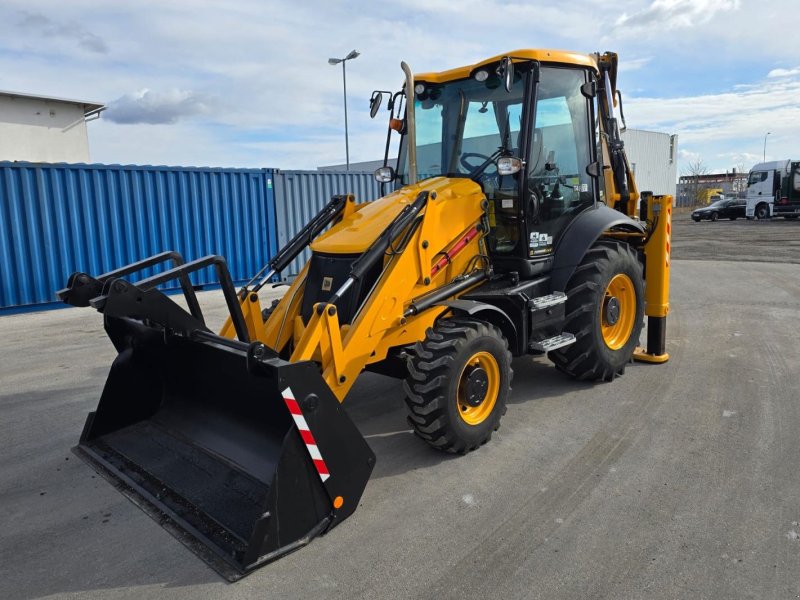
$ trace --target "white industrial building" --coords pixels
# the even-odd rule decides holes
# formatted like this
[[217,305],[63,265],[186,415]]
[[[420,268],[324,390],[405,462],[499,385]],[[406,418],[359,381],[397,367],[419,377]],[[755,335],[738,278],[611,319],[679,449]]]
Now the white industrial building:
[[657,195],[671,195],[676,198],[677,172],[677,151],[678,135],[634,129],[627,129],[621,136],[624,143],[627,156],[635,176],[637,185],[640,191],[649,191]]
[[92,102],[48,97],[0,90],[0,160],[12,161],[85,163],[90,161],[88,135],[86,122],[98,117],[105,105]]

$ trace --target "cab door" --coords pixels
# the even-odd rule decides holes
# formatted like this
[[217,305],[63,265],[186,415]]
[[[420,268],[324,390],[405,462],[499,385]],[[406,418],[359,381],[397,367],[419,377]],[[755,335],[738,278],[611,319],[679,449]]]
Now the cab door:
[[594,205],[598,193],[597,180],[588,174],[587,169],[595,160],[594,127],[594,113],[591,99],[584,94],[585,86],[592,74],[586,69],[549,66],[541,66],[535,95],[536,101],[526,165],[524,196],[526,215],[527,258],[534,259],[550,256],[559,239],[571,221],[584,210]]

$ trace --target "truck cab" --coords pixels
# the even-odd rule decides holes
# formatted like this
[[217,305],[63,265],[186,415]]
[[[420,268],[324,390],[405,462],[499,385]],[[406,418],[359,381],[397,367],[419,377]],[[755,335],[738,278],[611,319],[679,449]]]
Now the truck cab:
[[800,162],[789,159],[756,164],[750,171],[748,178],[746,200],[747,198],[746,215],[747,219],[764,219],[774,216],[781,216],[788,219],[793,219],[800,216]]

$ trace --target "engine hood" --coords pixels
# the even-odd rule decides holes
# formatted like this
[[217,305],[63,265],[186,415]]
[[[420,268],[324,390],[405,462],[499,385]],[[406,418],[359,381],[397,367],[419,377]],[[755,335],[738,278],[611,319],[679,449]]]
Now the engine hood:
[[402,188],[374,201],[361,204],[356,212],[349,215],[315,240],[311,245],[312,252],[328,254],[359,254],[365,251],[407,204],[411,204],[420,192],[427,191],[431,194],[435,192],[439,196],[469,196],[482,193],[479,185],[470,179],[460,178],[435,177]]

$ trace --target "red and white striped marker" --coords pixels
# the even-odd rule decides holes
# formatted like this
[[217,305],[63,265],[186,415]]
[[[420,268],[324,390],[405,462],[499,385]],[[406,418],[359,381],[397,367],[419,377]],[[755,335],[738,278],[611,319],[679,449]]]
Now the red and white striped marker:
[[323,483],[330,477],[330,473],[313,436],[297,402],[291,389],[288,387],[281,393],[288,409],[292,416]]

